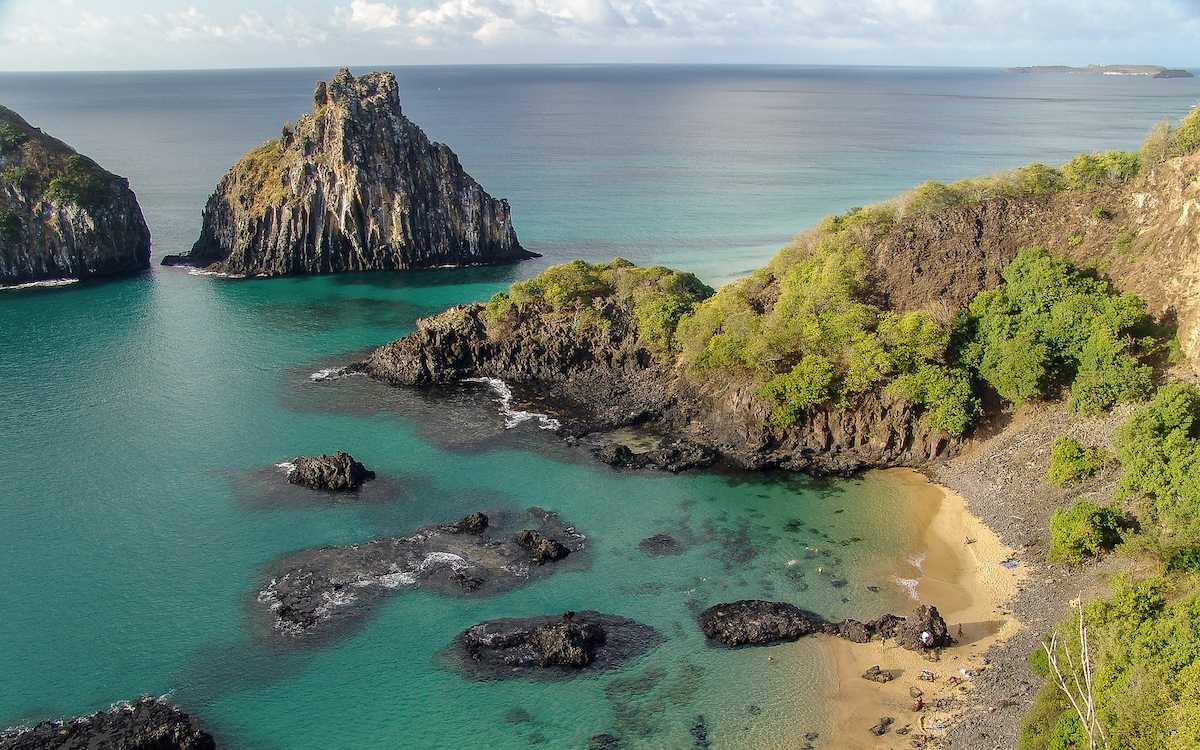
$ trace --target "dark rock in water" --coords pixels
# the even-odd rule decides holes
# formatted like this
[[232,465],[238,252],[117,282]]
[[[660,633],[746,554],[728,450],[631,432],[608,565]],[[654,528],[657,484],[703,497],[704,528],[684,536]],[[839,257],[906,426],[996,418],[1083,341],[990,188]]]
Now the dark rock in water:
[[677,555],[683,551],[683,545],[679,540],[669,534],[663,533],[659,533],[643,539],[639,543],[639,549],[647,554],[656,556]]
[[131,701],[117,704],[108,710],[68,720],[44,721],[31,728],[17,728],[0,731],[0,750],[213,750],[217,747],[212,737],[199,727],[195,719],[164,700],[146,695]]
[[477,679],[492,679],[514,677],[565,677],[585,669],[593,671],[614,667],[640,655],[662,641],[655,629],[626,618],[589,611],[548,616],[492,620],[471,627],[457,637],[446,652],[463,672]]
[[[289,636],[328,632],[334,623],[361,616],[373,601],[398,589],[419,587],[446,594],[491,594],[521,586],[538,576],[553,572],[555,565],[531,565],[529,549],[514,541],[515,529],[536,522],[534,533],[570,553],[584,549],[584,537],[554,514],[535,507],[518,518],[490,518],[485,526],[479,513],[453,524],[425,526],[407,537],[377,539],[366,543],[323,547],[286,555],[267,569],[265,585],[257,593],[255,611],[269,618],[275,632]],[[542,562],[561,559],[562,555]]]
[[706,722],[703,715],[698,715],[690,729],[690,733],[693,738],[693,747],[698,748],[710,748],[710,743],[707,734]]
[[547,562],[554,562],[560,560],[568,555],[570,551],[566,546],[536,530],[525,529],[516,536],[516,543],[530,552],[530,561],[539,566]]
[[375,72],[356,78],[343,68],[328,83],[317,82],[312,111],[272,140],[247,153],[221,179],[204,209],[200,236],[188,255],[164,257],[163,264],[189,264],[236,276],[269,276],[506,263],[537,256],[522,248],[513,229],[508,202],[492,198],[464,170],[449,147],[433,142],[402,113],[397,83],[392,73]]
[[706,637],[728,646],[763,645],[795,640],[808,635],[824,631],[828,623],[818,616],[800,609],[791,604],[758,600],[743,600],[734,602],[716,605],[702,612],[699,618],[700,626]]
[[813,634],[833,635],[855,643],[866,643],[873,639],[898,636],[898,628],[907,622],[902,618],[888,613],[866,623],[851,619],[838,622],[832,622],[787,603],[758,600],[741,600],[733,602],[715,605],[701,612],[698,618],[699,624],[707,638],[727,646],[765,645],[794,640]]
[[460,534],[473,534],[478,535],[483,533],[487,530],[489,522],[488,516],[480,512],[474,512],[460,520],[450,524],[443,525],[442,529],[449,533]]
[[863,679],[879,683],[886,683],[892,681],[895,676],[889,671],[881,669],[877,664],[868,668],[862,675]]
[[339,451],[333,454],[308,457],[301,457],[294,459],[287,475],[288,482],[314,489],[330,491],[349,491],[357,489],[365,482],[375,478],[375,473],[346,453]]
[[602,733],[592,736],[589,740],[586,750],[620,750],[620,743],[617,737],[608,733]]
[[123,275],[139,272],[149,267],[151,237],[137,200],[126,179],[110,173],[69,146],[35,128],[14,112],[0,105],[0,187],[0,285],[56,280]]
[[950,635],[948,627],[934,606],[921,605],[915,610],[913,615],[900,623],[896,630],[896,637],[899,645],[909,650],[922,651],[943,648],[951,645],[955,642]]
[[603,463],[620,468],[639,469],[651,468],[676,473],[696,468],[704,468],[716,462],[718,458],[717,452],[706,446],[679,440],[669,442],[663,441],[658,447],[636,453],[624,445],[613,442],[604,444],[593,449],[593,455]]

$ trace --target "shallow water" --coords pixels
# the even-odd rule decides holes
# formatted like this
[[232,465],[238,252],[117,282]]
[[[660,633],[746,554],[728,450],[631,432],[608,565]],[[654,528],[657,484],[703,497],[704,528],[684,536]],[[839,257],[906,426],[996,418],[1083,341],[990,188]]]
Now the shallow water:
[[[694,611],[717,601],[748,596],[787,599],[834,618],[907,607],[907,593],[883,571],[918,540],[920,520],[906,513],[907,484],[884,475],[823,485],[797,477],[701,473],[677,476],[618,473],[565,445],[533,418],[506,430],[498,394],[482,382],[429,393],[389,389],[359,377],[314,382],[310,376],[410,330],[415,319],[454,303],[485,297],[544,262],[505,268],[236,282],[169,269],[110,283],[0,293],[0,478],[0,675],[0,726],[92,710],[137,693],[173,693],[233,748],[583,746],[591,734],[610,730],[637,747],[685,746],[699,714],[715,747],[768,747],[799,727],[828,732],[821,694],[825,668],[813,649],[810,680],[771,672],[764,652],[707,648],[693,623]],[[1182,114],[1200,91],[1194,83],[1015,77],[989,71],[765,69],[515,68],[398,70],[407,111],[436,138],[449,142],[488,190],[511,198],[521,239],[551,259],[621,255],[681,265],[717,283],[761,262],[774,247],[822,213],[881,198],[928,175],[951,178],[1106,145],[1131,146],[1158,116]],[[156,256],[185,249],[197,232],[200,206],[217,177],[236,156],[304,108],[317,70],[218,73],[0,76],[0,100],[132,180],[154,235]],[[316,648],[280,648],[252,629],[246,611],[266,564],[292,550],[403,533],[479,509],[524,509],[532,504],[555,510],[589,536],[589,548],[557,575],[492,599],[457,599],[420,591],[395,593],[343,639]],[[660,629],[665,643],[620,671],[561,682],[472,683],[438,665],[437,653],[462,629],[482,619],[590,608],[632,617]],[[346,449],[380,474],[356,500],[332,502],[287,488],[276,465],[295,455]],[[648,557],[637,541],[667,531],[686,543],[679,556]]]

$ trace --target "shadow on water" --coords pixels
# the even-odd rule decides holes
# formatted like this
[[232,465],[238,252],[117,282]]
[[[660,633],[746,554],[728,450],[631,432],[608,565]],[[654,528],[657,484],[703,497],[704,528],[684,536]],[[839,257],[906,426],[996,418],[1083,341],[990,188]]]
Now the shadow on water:
[[397,335],[410,329],[416,319],[436,313],[443,308],[417,304],[402,300],[386,300],[368,297],[347,297],[349,298],[313,300],[302,302],[279,302],[262,304],[255,312],[265,323],[287,330],[312,331],[335,331],[355,326],[364,326],[397,330]]

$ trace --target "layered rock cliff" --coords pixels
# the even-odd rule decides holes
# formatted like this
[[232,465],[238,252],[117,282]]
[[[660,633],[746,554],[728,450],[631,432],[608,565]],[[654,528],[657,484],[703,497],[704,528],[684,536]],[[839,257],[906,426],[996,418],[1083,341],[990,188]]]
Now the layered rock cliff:
[[396,80],[391,73],[375,72],[356,78],[343,69],[328,82],[317,83],[311,113],[300,118],[294,127],[284,125],[281,135],[243,156],[220,181],[204,209],[201,234],[188,255],[164,258],[164,264],[185,263],[236,276],[305,274],[505,263],[536,256],[521,247],[514,230],[507,201],[492,198],[463,169],[454,153],[446,145],[431,142],[422,130],[403,115]]
[[150,235],[134,193],[125,178],[111,174],[64,143],[35,128],[11,110],[0,106],[0,285],[58,279],[109,276],[138,272],[149,267]]

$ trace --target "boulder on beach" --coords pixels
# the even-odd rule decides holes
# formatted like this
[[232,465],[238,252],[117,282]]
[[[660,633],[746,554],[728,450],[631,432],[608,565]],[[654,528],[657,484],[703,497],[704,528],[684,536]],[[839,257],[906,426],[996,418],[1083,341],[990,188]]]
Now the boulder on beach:
[[948,627],[935,606],[922,605],[917,607],[912,616],[903,620],[896,629],[897,642],[906,649],[916,651],[926,651],[950,646],[955,642],[950,635]]
[[290,483],[320,490],[339,492],[356,490],[365,482],[375,478],[375,473],[343,451],[338,451],[334,454],[295,458],[292,462],[288,472],[287,478]]

